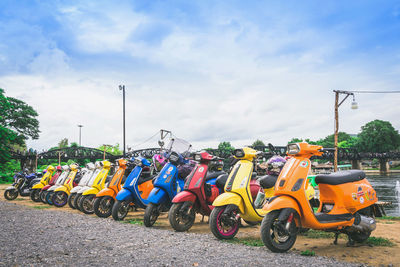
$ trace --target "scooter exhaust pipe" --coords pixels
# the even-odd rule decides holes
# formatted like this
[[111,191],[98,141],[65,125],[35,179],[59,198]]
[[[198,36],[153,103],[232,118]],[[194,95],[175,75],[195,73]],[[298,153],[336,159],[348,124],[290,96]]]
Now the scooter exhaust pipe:
[[350,230],[365,232],[371,232],[376,229],[376,222],[374,218],[361,215],[360,216],[360,220],[358,224],[354,224],[350,227],[349,231]]

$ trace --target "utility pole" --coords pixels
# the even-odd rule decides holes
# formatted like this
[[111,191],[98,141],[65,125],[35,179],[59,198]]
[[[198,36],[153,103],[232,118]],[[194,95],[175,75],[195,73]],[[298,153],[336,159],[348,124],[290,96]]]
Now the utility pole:
[[125,134],[125,85],[119,85],[119,90],[122,90],[123,94],[123,156],[124,158],[126,153]]
[[82,125],[78,125],[79,129],[79,146],[81,146],[81,128],[84,126]]
[[[335,107],[334,105],[335,112],[335,116],[334,139],[334,149],[335,147],[334,156],[334,172],[338,171],[337,170],[338,154],[338,141],[339,123],[339,119],[338,110],[341,104],[351,95],[353,96],[353,101],[351,107],[353,109],[357,109],[358,107],[356,101],[355,103],[354,93],[352,92],[347,91],[333,90],[335,94]],[[339,103],[339,94],[344,94],[346,95],[343,100]]]

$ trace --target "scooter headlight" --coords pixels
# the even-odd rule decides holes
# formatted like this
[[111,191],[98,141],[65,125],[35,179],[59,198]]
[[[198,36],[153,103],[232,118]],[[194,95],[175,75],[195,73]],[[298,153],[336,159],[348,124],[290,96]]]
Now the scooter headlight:
[[194,156],[194,160],[199,161],[201,161],[201,154],[195,154]]
[[134,161],[134,164],[137,166],[141,166],[142,165],[142,161],[140,159],[136,158]]
[[176,152],[172,152],[170,156],[169,155],[169,159],[171,163],[175,163],[175,164],[179,162],[179,156]]
[[245,155],[245,153],[243,149],[235,149],[233,153],[235,157],[240,158],[244,157]]
[[287,147],[287,154],[294,155],[298,154],[300,152],[300,148],[298,144],[294,143],[293,144],[289,144]]

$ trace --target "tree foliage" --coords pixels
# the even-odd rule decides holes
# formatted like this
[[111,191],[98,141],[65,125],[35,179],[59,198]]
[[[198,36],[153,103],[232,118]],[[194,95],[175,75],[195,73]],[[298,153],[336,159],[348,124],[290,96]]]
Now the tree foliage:
[[263,146],[265,146],[265,143],[262,141],[258,139],[257,140],[253,142],[252,147]]
[[359,136],[359,141],[358,143],[360,151],[369,152],[376,152],[378,153],[391,151],[399,149],[400,143],[400,136],[398,131],[394,129],[391,123],[387,121],[378,120],[374,120],[361,127],[361,131],[358,136]]
[[67,138],[63,138],[58,144],[58,148],[64,148],[68,147],[68,140]]
[[123,150],[122,152],[119,146],[119,143],[115,144],[117,145],[111,146],[105,146],[103,145],[97,148],[98,149],[102,151],[104,151],[104,147],[105,149],[105,151],[114,155],[121,155],[123,154]]
[[5,96],[4,90],[0,88],[0,164],[3,164],[10,159],[10,148],[16,145],[21,147],[25,147],[25,141],[29,138],[38,139],[40,131],[39,130],[39,123],[36,117],[38,116],[37,112],[30,106],[23,101],[15,98]]

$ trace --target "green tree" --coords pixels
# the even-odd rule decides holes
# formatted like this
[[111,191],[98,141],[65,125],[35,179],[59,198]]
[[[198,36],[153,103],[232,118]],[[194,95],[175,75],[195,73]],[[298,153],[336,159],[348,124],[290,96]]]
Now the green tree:
[[[115,144],[117,145],[111,146],[105,146],[105,151],[114,155],[121,155],[124,153],[120,150],[119,143]],[[101,146],[96,149],[102,150],[100,151],[104,151],[104,145]]]
[[265,146],[264,142],[258,139],[257,140],[253,142],[252,147],[263,146]]
[[68,147],[68,140],[67,138],[63,138],[58,144],[58,148],[64,148]]
[[400,145],[400,136],[398,131],[394,129],[391,123],[387,121],[378,120],[374,120],[361,127],[361,131],[358,136],[359,138],[358,145],[359,151],[370,152],[376,152],[378,153],[392,151],[398,149]]
[[70,147],[79,147],[78,143],[74,142],[71,142]]
[[303,142],[303,139],[296,138],[292,138],[288,143],[288,144],[292,143],[296,143]]
[[[334,146],[334,134],[332,134],[325,137],[325,138],[320,140],[317,142],[318,144],[324,146],[322,147],[333,148]],[[341,142],[351,140],[352,138],[350,135],[344,132],[338,132],[338,144]]]
[[231,142],[224,142],[226,141],[222,142],[218,145],[218,149],[222,156],[223,155],[227,155],[227,156],[232,154],[232,153],[235,148],[229,143]]

